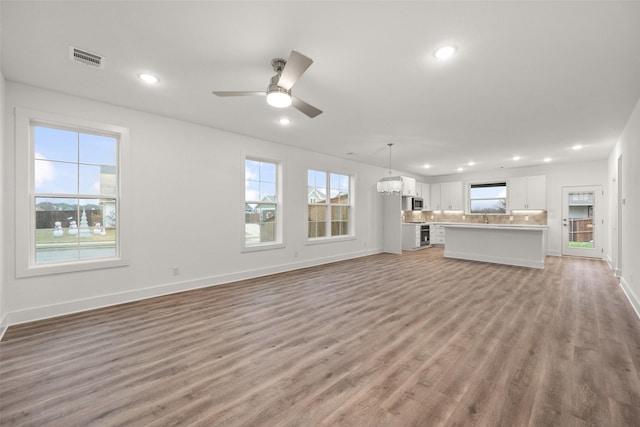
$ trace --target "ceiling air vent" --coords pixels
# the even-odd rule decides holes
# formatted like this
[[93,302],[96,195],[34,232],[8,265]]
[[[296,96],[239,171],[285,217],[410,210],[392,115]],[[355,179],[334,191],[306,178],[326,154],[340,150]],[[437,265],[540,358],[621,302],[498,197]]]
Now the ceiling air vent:
[[84,64],[90,66],[98,68],[103,70],[104,66],[105,58],[100,55],[93,53],[77,48],[70,46],[69,51],[70,59]]

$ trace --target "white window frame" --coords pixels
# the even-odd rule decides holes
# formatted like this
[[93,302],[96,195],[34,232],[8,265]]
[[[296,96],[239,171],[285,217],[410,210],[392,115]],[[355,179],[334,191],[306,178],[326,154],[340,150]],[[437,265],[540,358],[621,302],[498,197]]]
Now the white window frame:
[[[127,256],[127,225],[129,217],[124,185],[127,181],[129,149],[129,128],[61,115],[20,108],[15,108],[15,201],[15,258],[16,278],[73,272],[125,266],[129,264]],[[116,135],[118,139],[118,192],[116,205],[118,222],[116,229],[116,257],[97,259],[66,261],[62,263],[42,264],[35,264],[35,207],[33,202],[35,197],[34,176],[34,159],[35,155],[32,128],[34,124],[68,129],[81,132]]]
[[[349,233],[344,235],[331,235],[331,206],[345,206],[343,205],[333,205],[329,203],[330,195],[327,198],[327,203],[323,204],[313,203],[309,203],[308,194],[305,196],[306,204],[304,212],[305,216],[305,233],[307,245],[320,244],[348,240],[353,240],[356,238],[355,225],[355,181],[356,179],[355,174],[349,172],[332,170],[332,169],[310,167],[306,169],[304,189],[308,191],[308,172],[313,171],[324,172],[327,176],[327,188],[329,191],[330,181],[330,175],[335,174],[349,176],[349,202],[347,206],[349,207],[349,216],[348,225]],[[309,237],[308,226],[308,214],[310,205],[325,206],[327,210],[325,225],[328,235],[320,237]]]
[[[283,186],[283,166],[282,161],[259,156],[247,155],[244,156],[242,166],[243,175],[242,184],[242,201],[241,210],[243,219],[241,223],[241,252],[251,252],[267,250],[284,248],[284,231]],[[276,233],[276,239],[272,242],[263,242],[247,245],[245,235],[245,205],[246,201],[245,197],[246,183],[246,161],[249,160],[276,164],[276,218],[277,222]]]
[[[509,197],[508,189],[509,185],[507,179],[494,179],[496,180],[485,181],[469,182],[467,186],[467,213],[471,215],[504,215],[508,213],[508,208],[509,202],[508,195]],[[505,202],[505,213],[492,212],[494,213],[487,213],[471,212],[471,200],[494,200],[497,198],[478,198],[472,199],[471,194],[472,186],[480,186],[487,185],[502,184],[503,182],[506,190],[506,194],[504,198]]]

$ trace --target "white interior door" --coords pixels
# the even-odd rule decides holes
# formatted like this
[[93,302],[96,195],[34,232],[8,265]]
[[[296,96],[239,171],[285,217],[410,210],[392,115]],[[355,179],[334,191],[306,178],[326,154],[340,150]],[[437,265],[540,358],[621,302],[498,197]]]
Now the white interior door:
[[601,258],[603,257],[602,243],[603,239],[602,232],[603,228],[602,223],[602,186],[583,186],[579,187],[563,187],[562,196],[562,255]]

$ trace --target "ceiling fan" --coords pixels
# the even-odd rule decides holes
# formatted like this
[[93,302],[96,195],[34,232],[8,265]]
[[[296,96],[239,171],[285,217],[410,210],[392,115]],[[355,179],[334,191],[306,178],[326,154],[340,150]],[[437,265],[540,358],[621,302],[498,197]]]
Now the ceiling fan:
[[318,116],[322,111],[296,97],[291,95],[291,88],[314,61],[299,52],[292,50],[287,60],[280,58],[274,58],[271,62],[272,67],[277,74],[272,77],[269,85],[266,91],[213,91],[212,93],[220,97],[241,96],[267,96],[267,103],[278,108],[283,108],[291,105],[303,113],[312,118]]

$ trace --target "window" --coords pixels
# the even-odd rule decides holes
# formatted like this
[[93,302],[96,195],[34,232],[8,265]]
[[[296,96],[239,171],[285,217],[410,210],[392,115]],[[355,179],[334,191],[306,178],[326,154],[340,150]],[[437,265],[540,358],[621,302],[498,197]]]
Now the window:
[[63,129],[40,124],[32,124],[34,185],[35,243],[35,264],[70,262],[94,258],[114,258],[117,254],[117,212],[118,198],[117,159],[118,137],[113,135],[103,135],[75,130]]
[[122,251],[121,206],[121,184],[122,151],[127,142],[128,132],[125,128],[86,122],[47,114],[16,110],[16,225],[17,277],[125,265]]
[[471,184],[469,193],[470,213],[495,214],[502,214],[506,213],[506,202],[507,186],[506,182],[500,182],[496,183]]
[[350,176],[322,171],[308,170],[308,239],[347,236],[351,234],[350,226],[351,218]]
[[244,206],[245,224],[245,247],[256,246],[274,243],[281,243],[279,222],[280,214],[280,208],[278,198],[278,164],[273,162],[250,159],[245,159],[245,202]]

